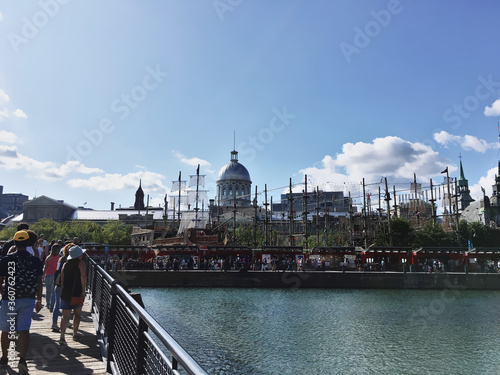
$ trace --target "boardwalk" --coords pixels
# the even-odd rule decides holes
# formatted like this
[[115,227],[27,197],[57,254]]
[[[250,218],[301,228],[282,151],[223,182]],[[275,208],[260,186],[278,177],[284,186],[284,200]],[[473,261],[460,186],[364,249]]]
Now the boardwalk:
[[[51,329],[52,315],[45,306],[42,309],[38,314],[34,312],[30,335],[31,339],[27,359],[29,375],[67,374],[75,375],[98,374],[106,374],[105,367],[98,344],[95,328],[91,317],[89,305],[86,301],[82,311],[82,319],[80,325],[79,330],[83,335],[79,341],[73,341],[72,336],[72,329],[68,329],[66,332],[67,347],[63,348],[58,346],[56,342],[59,338],[60,333],[54,333]],[[17,361],[14,363],[10,362],[8,367],[0,367],[0,375],[7,374],[18,374]]]

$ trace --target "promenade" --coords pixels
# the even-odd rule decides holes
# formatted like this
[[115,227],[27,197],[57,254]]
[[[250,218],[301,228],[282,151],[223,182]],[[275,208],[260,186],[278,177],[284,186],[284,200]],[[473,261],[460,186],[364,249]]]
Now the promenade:
[[[39,313],[34,312],[30,334],[30,343],[27,360],[30,375],[67,374],[75,375],[98,374],[106,374],[106,370],[98,343],[94,324],[91,315],[88,300],[86,300],[82,312],[82,317],[79,330],[83,335],[77,342],[72,339],[72,329],[66,329],[66,335],[67,347],[62,347],[57,344],[60,334],[51,331],[52,315],[45,305]],[[17,360],[6,366],[0,367],[0,375],[7,374],[18,374]]]

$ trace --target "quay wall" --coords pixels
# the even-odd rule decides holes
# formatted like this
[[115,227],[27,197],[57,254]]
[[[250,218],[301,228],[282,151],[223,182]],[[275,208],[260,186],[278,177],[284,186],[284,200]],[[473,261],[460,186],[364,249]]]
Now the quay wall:
[[246,272],[230,271],[226,272],[214,271],[176,271],[130,270],[128,271],[109,271],[110,275],[119,281],[125,288],[140,287],[220,287],[243,288],[346,288],[369,289],[464,289],[487,290],[500,290],[500,273],[439,273],[407,272],[363,272],[349,271],[345,272],[337,271],[294,272],[250,271]]

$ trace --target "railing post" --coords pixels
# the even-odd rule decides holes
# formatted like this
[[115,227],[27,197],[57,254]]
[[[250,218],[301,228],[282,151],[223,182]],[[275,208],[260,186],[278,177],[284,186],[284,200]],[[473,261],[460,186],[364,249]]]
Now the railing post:
[[96,290],[97,286],[96,277],[97,271],[96,264],[94,263],[89,262],[92,268],[89,276],[92,290],[91,289],[92,296],[91,313],[95,313],[95,306]]
[[147,326],[142,318],[139,318],[138,334],[137,353],[137,363],[136,372],[138,375],[142,375],[144,372],[144,362],[145,352],[144,354],[145,347],[145,343],[144,334],[147,330]]
[[119,282],[115,280],[111,285],[110,291],[111,295],[109,311],[106,324],[106,331],[108,336],[107,343],[107,372],[112,374],[111,363],[113,361],[114,339],[115,333],[116,311],[117,297],[118,293],[117,292],[116,285]]

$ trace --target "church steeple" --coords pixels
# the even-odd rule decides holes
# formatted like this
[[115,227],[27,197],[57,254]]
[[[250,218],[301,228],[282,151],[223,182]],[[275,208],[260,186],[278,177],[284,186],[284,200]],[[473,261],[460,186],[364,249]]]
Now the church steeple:
[[463,169],[462,161],[460,159],[460,175],[457,182],[458,186],[457,190],[459,205],[459,209],[463,211],[465,208],[469,206],[471,202],[474,202],[474,199],[470,196],[470,192],[468,184],[468,180],[466,179],[464,174]]
[[141,186],[141,180],[138,188],[135,194],[135,198],[134,209],[138,210],[142,210],[145,209],[144,200],[144,193]]

